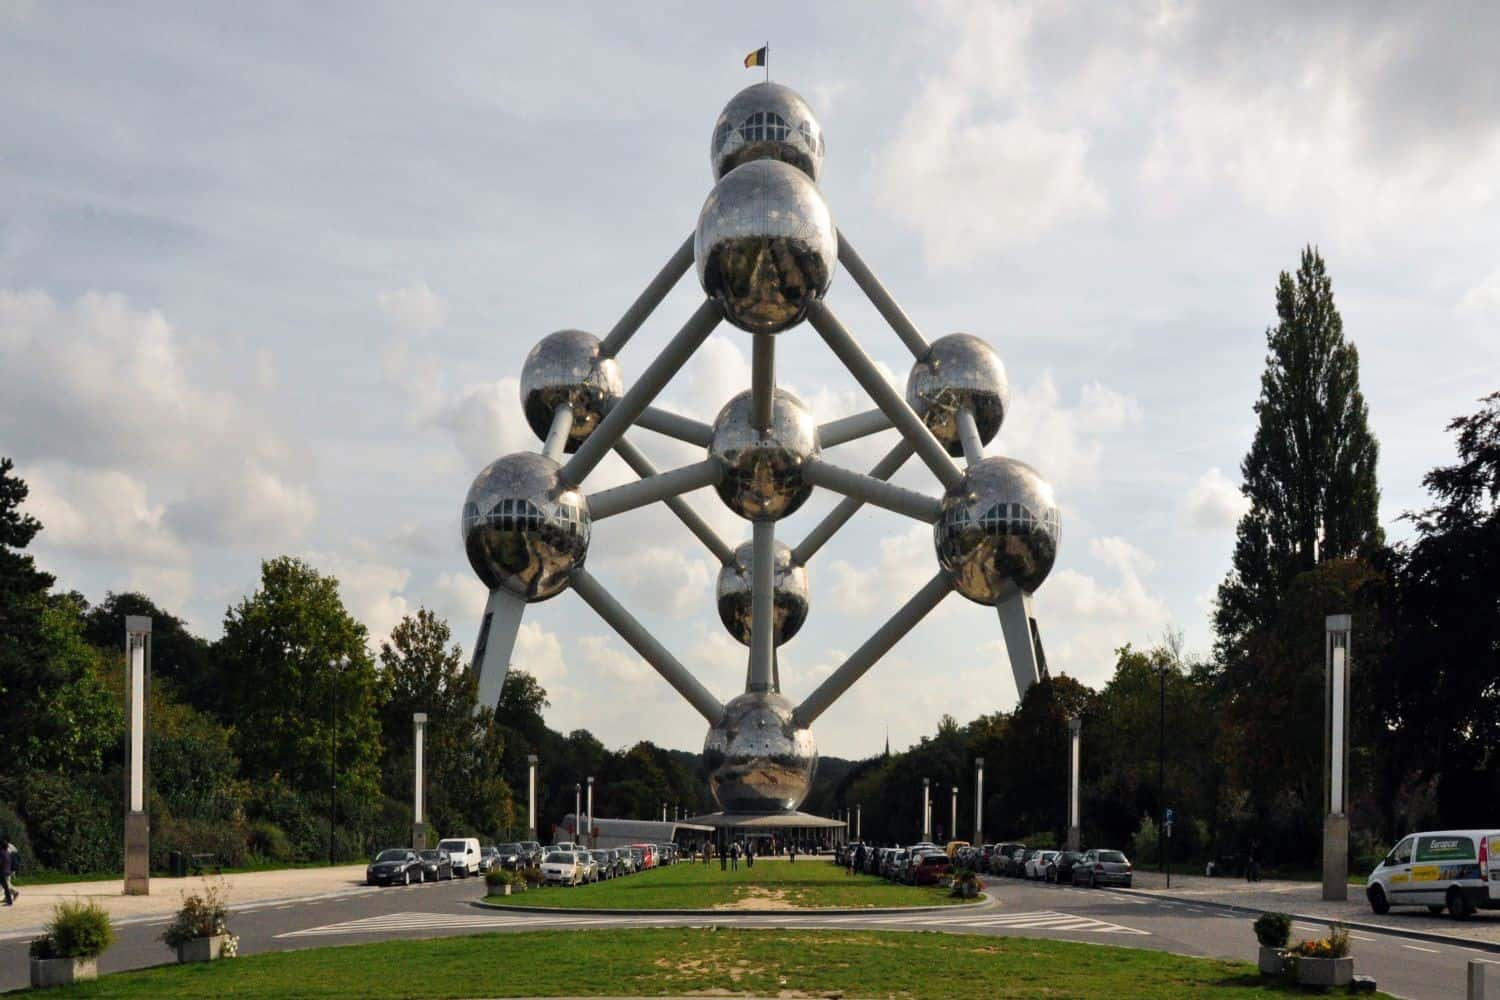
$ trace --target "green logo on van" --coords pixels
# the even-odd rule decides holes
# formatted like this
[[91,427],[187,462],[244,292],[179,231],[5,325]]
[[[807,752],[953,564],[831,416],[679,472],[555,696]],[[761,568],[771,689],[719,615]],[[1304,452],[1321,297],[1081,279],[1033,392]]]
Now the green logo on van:
[[1472,839],[1467,837],[1420,837],[1417,844],[1416,861],[1427,862],[1475,860],[1477,856]]

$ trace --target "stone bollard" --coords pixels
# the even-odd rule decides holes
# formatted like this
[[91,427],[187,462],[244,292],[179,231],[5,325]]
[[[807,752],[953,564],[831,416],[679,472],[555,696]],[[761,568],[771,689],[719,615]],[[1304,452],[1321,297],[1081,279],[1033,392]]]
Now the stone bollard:
[[[1467,1000],[1500,1000],[1500,977],[1491,977],[1487,980],[1487,967],[1500,964],[1490,960],[1473,959],[1468,962],[1467,971]],[[1497,989],[1486,990],[1487,982],[1495,982]]]

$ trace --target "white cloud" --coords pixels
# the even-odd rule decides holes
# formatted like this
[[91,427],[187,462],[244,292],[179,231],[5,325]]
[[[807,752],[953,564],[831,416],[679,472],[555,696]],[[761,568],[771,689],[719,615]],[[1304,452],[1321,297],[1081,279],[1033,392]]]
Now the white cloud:
[[1500,269],[1496,269],[1481,281],[1466,292],[1460,301],[1458,308],[1459,313],[1500,317]]
[[1184,508],[1188,521],[1193,527],[1207,531],[1220,531],[1232,529],[1249,508],[1250,502],[1240,491],[1238,484],[1231,480],[1217,467],[1211,467],[1190,488],[1184,502]]
[[672,546],[642,544],[639,534],[635,544],[603,549],[589,562],[599,577],[634,614],[686,618],[712,607],[712,590],[717,577],[717,567],[700,547],[686,539]]
[[189,549],[167,524],[165,507],[148,499],[146,486],[124,470],[79,468],[45,463],[24,470],[31,491],[25,506],[45,527],[38,540],[43,546],[77,552],[92,558],[118,560],[127,564],[144,563],[155,566],[179,566],[189,561]]
[[856,566],[844,560],[836,560],[829,565],[829,592],[833,608],[844,615],[863,615],[878,611],[888,614],[914,594],[938,571],[931,527],[924,524],[912,524],[900,533],[887,534],[880,538],[874,566]]
[[1155,567],[1155,562],[1132,543],[1113,535],[1090,539],[1088,547],[1091,557],[1114,574],[1114,585],[1101,584],[1095,577],[1072,569],[1055,571],[1038,591],[1035,600],[1050,669],[1055,673],[1064,671],[1088,684],[1104,683],[1112,673],[1114,650],[1129,641],[1139,642],[1161,632],[1171,620],[1165,603],[1148,589],[1144,579]]
[[1066,494],[1068,488],[1090,483],[1097,478],[1104,448],[1101,436],[1118,433],[1138,423],[1142,417],[1141,405],[1134,399],[1094,382],[1082,387],[1077,406],[1066,406],[1050,372],[1046,372],[1031,386],[1015,392],[997,443],[990,451],[1006,454],[1036,467],[1041,474]]
[[413,332],[426,333],[442,327],[447,322],[448,308],[446,300],[432,291],[424,281],[412,286],[380,292],[377,296],[379,307],[388,319],[401,329]]

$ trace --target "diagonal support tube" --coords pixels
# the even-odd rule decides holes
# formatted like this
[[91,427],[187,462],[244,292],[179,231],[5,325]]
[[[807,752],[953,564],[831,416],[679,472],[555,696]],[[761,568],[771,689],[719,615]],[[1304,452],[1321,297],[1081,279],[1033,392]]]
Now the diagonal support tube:
[[770,691],[774,682],[774,595],[775,521],[756,521],[753,525],[752,602],[750,674],[747,691]]
[[556,462],[560,462],[564,456],[567,442],[573,423],[573,416],[571,408],[565,405],[560,405],[555,409],[552,422],[542,450],[544,456]]
[[615,357],[637,331],[645,320],[649,316],[692,265],[694,236],[690,234],[683,243],[601,342],[601,354],[606,357]]
[[942,445],[896,390],[886,381],[869,357],[822,301],[813,303],[808,315],[809,320],[840,360],[895,426],[914,446],[917,454],[932,471],[946,489],[954,489],[964,476]]
[[941,501],[890,483],[882,479],[851,471],[815,458],[804,463],[802,472],[805,479],[813,484],[861,501],[868,503],[929,523],[937,522],[941,508]]
[[[734,560],[734,551],[692,508],[682,496],[673,496],[665,499],[665,504],[705,545],[723,565]],[[615,450],[637,475],[645,479],[659,474],[649,459],[624,437],[615,444]]]
[[775,384],[774,366],[775,362],[775,342],[773,334],[755,334],[753,339],[752,356],[752,428],[761,431],[769,431],[772,425]]
[[808,726],[812,723],[951,592],[952,584],[946,572],[940,571],[910,599],[832,674],[797,707],[793,716],[799,725]]
[[971,466],[984,459],[984,445],[972,410],[965,406],[956,413],[957,428],[966,464]]
[[[864,505],[864,501],[853,497],[846,497],[825,517],[791,553],[792,565],[803,565]],[[883,480],[892,477],[914,452],[911,443],[903,438],[892,449],[868,474],[873,478]]]
[[643,371],[635,384],[627,391],[562,468],[561,477],[565,483],[576,486],[582,482],[664,387],[722,320],[722,311],[716,302],[705,300],[658,357]]
[[838,259],[860,288],[905,345],[914,357],[920,358],[927,352],[929,345],[904,311],[895,301],[840,231],[838,246]]
[[700,713],[713,726],[723,718],[724,706],[632,616],[613,598],[603,586],[583,568],[574,571],[572,586],[579,596]]
[[819,447],[827,448],[885,431],[895,426],[881,409],[870,410],[834,420],[818,426]]
[[591,519],[597,521],[659,501],[717,483],[722,477],[722,466],[717,461],[710,459],[599,492],[586,498]]
[[647,406],[636,419],[636,426],[691,444],[707,448],[712,443],[713,431],[711,425],[656,407]]

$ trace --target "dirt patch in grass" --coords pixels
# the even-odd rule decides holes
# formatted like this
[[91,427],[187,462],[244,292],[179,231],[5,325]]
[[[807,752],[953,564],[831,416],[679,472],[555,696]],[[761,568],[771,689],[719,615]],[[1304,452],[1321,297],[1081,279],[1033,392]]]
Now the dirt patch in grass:
[[787,889],[772,889],[758,885],[747,885],[742,887],[736,898],[731,902],[715,904],[711,909],[724,911],[745,910],[797,910],[802,908],[790,898]]

